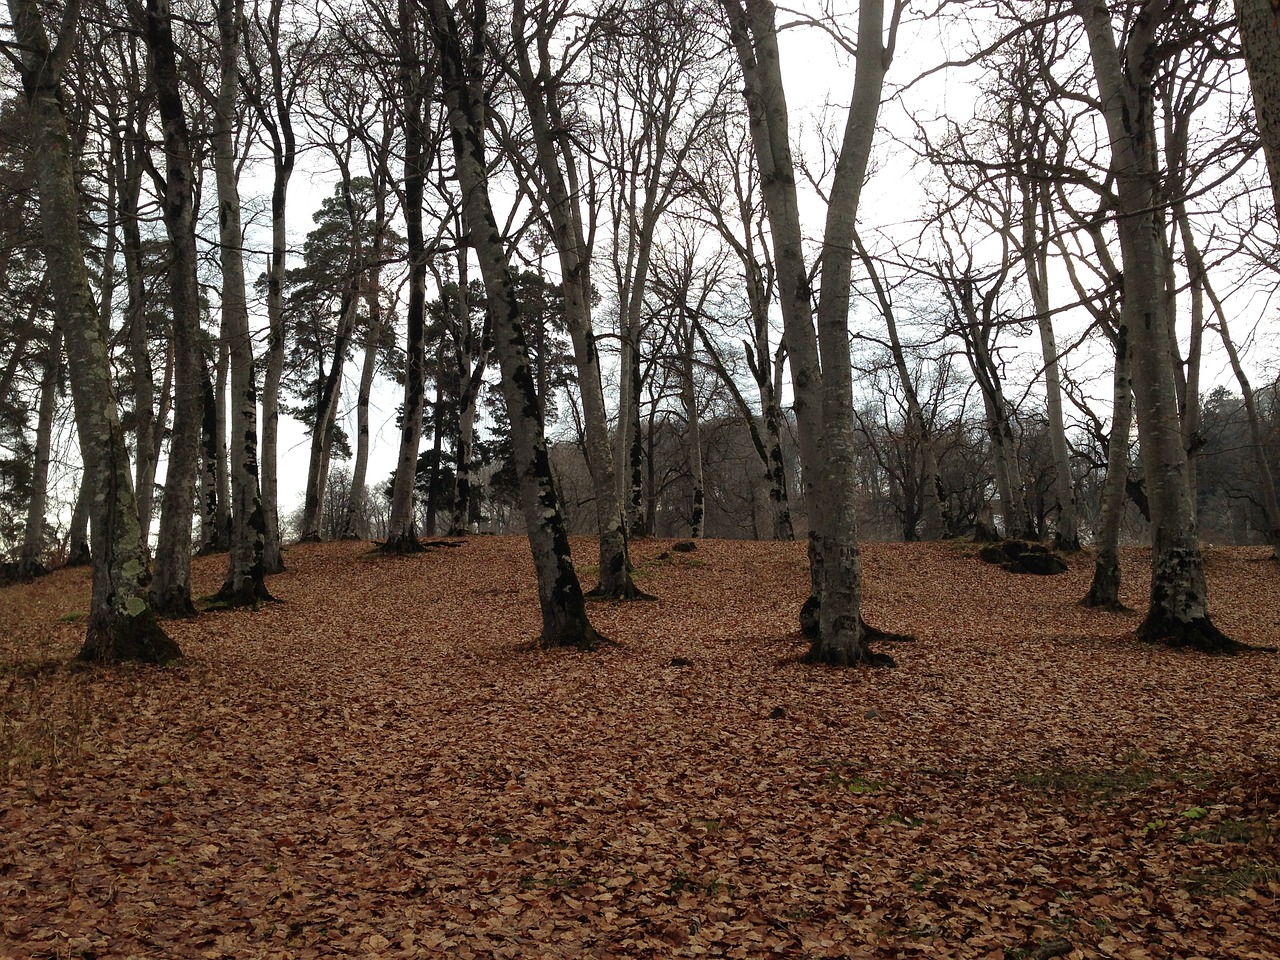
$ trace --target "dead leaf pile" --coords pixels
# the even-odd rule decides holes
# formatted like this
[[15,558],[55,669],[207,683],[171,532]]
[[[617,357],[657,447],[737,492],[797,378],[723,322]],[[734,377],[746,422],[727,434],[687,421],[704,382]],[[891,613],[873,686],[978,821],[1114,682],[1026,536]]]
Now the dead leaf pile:
[[[589,654],[521,650],[538,630],[531,560],[521,538],[473,538],[457,549],[380,559],[358,543],[296,546],[270,590],[284,602],[169,624],[188,660],[169,669],[68,667],[82,636],[88,574],[66,570],[0,596],[0,957],[954,957],[1020,960],[1037,956],[1273,960],[1280,954],[1280,656],[1215,658],[1148,647],[1132,638],[1138,617],[1079,608],[1092,569],[1083,555],[1059,578],[1022,578],[977,561],[972,544],[868,545],[864,554],[864,611],[872,624],[919,638],[892,648],[897,670],[840,670],[803,666],[796,616],[808,583],[803,544],[711,542],[674,554],[669,540],[636,544],[637,582],[658,601],[591,606],[595,626],[620,644]],[[1280,570],[1257,549],[1213,549],[1207,560],[1214,620],[1239,640],[1274,644],[1280,635]],[[1126,555],[1126,604],[1143,606],[1147,554]],[[198,560],[196,591],[215,591],[225,559]],[[578,539],[574,554],[589,563],[594,544]]]

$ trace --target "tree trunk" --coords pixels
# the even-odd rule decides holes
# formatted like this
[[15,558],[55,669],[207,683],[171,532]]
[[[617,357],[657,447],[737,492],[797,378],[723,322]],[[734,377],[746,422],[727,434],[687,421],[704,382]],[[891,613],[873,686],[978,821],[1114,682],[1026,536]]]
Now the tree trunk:
[[[1059,359],[1049,302],[1048,259],[1044,238],[1037,235],[1036,229],[1038,204],[1032,200],[1023,204],[1024,219],[1022,251],[1038,327],[1045,374],[1046,406],[1050,444],[1054,468],[1054,491],[1058,506],[1057,528],[1054,540],[1056,549],[1075,552],[1080,549],[1076,498],[1065,431]],[[1036,189],[1024,186],[1034,199]]]
[[810,534],[811,597],[801,612],[802,624],[817,622],[818,630],[808,655],[809,661],[839,664],[892,661],[867,649],[868,632],[860,614],[860,567],[852,493],[854,484],[852,395],[848,332],[848,311],[856,213],[876,121],[887,57],[883,39],[883,3],[866,1],[859,8],[859,38],[853,96],[830,196],[821,260],[822,289],[818,312],[818,337],[814,335],[811,292],[805,263],[773,4],[765,0],[722,0],[744,77],[744,91],[773,241],[786,341],[790,359]]
[[214,465],[218,495],[217,500],[219,514],[215,528],[217,537],[214,548],[219,551],[229,549],[232,519],[231,478],[228,454],[230,427],[227,419],[229,399],[231,365],[230,348],[231,335],[227,328],[224,314],[219,337],[215,345],[216,362],[214,379],[215,401],[215,433],[219,455]]
[[159,613],[175,616],[195,614],[190,591],[193,508],[198,468],[201,419],[202,358],[194,203],[194,173],[190,137],[181,92],[169,0],[146,0],[146,35],[163,134],[165,158],[163,213],[169,237],[170,260],[169,275],[173,317],[173,344],[175,356],[174,411],[155,559],[155,578],[151,587],[152,604]]
[[417,40],[421,34],[416,25],[416,10],[409,0],[398,0],[400,34],[399,73],[405,121],[404,201],[409,269],[409,301],[407,311],[407,330],[404,401],[401,413],[399,454],[394,478],[387,538],[382,549],[390,553],[414,552],[421,549],[416,527],[414,497],[425,396],[426,358],[425,290],[427,263],[422,211],[426,170],[425,81]]
[[1280,504],[1277,500],[1276,487],[1267,454],[1267,444],[1262,417],[1259,411],[1253,389],[1241,362],[1238,350],[1230,334],[1226,310],[1209,283],[1207,275],[1202,274],[1203,287],[1214,309],[1219,333],[1241,392],[1249,427],[1251,448],[1257,473],[1256,480],[1259,498],[1267,526],[1266,540],[1273,552],[1273,558],[1280,560]]
[[1130,26],[1123,63],[1107,6],[1099,0],[1072,0],[1087,32],[1111,146],[1111,168],[1116,181],[1117,219],[1124,273],[1122,320],[1132,343],[1134,398],[1152,522],[1152,571],[1150,604],[1137,636],[1147,641],[1217,653],[1234,652],[1242,647],[1216,629],[1209,617],[1207,588],[1187,480],[1187,459],[1177,413],[1178,399],[1170,353],[1171,330],[1164,287],[1164,267],[1154,185],[1160,181],[1152,122],[1151,74],[1159,62],[1153,51],[1156,30],[1168,11],[1165,0],[1149,2]]
[[214,161],[219,207],[219,250],[222,273],[222,307],[230,360],[231,413],[228,425],[232,519],[228,571],[216,600],[229,606],[255,606],[259,600],[272,599],[265,584],[266,523],[260,496],[258,466],[258,417],[254,363],[244,275],[243,238],[236,169],[235,132],[238,114],[240,31],[243,20],[243,0],[217,0],[220,82],[214,113]]
[[224,456],[223,448],[219,445],[218,414],[218,401],[209,369],[206,365],[203,370],[202,385],[203,412],[202,425],[202,452],[200,481],[201,555],[224,551],[227,545],[226,532],[222,526],[224,514],[220,497],[219,478],[219,466]]
[[445,359],[445,338],[441,334],[436,359],[436,392],[433,411],[432,424],[433,429],[432,452],[424,523],[427,537],[435,537],[437,529],[437,517],[439,509],[438,492],[440,472],[443,450],[443,425],[441,413],[444,405],[444,379],[442,375]]
[[1096,551],[1093,580],[1090,589],[1082,601],[1083,606],[1117,610],[1122,608],[1119,596],[1121,573],[1119,562],[1119,538],[1126,500],[1126,482],[1129,471],[1129,442],[1132,423],[1132,388],[1127,330],[1122,323],[1114,336],[1116,352],[1113,380],[1112,425],[1107,447],[1107,472],[1104,482],[1099,522],[1095,537]]
[[694,375],[694,347],[697,339],[691,328],[687,333],[682,354],[682,396],[686,417],[686,440],[691,481],[690,537],[698,539],[704,536],[705,516],[705,495],[701,444],[700,412]]
[[367,477],[370,443],[370,415],[369,410],[372,386],[384,331],[384,322],[381,306],[381,259],[384,253],[382,246],[385,201],[379,198],[380,211],[371,267],[365,293],[366,303],[369,314],[366,343],[357,398],[357,440],[348,505],[348,511],[342,537],[352,539],[368,539]]
[[133,129],[129,137],[113,147],[116,158],[120,223],[123,236],[123,251],[127,295],[126,312],[133,380],[135,451],[135,486],[143,539],[148,541],[152,522],[156,474],[165,422],[157,417],[154,372],[151,360],[149,332],[147,322],[139,210],[142,175],[142,137]]
[[265,24],[254,14],[269,66],[266,79],[271,88],[270,97],[258,97],[254,103],[270,138],[273,169],[271,205],[272,244],[267,279],[268,345],[262,397],[261,500],[266,533],[263,560],[264,572],[270,574],[284,571],[278,500],[278,470],[279,392],[284,367],[286,339],[283,292],[287,255],[286,211],[288,186],[295,166],[296,148],[290,100],[295,89],[286,81],[284,57],[286,46],[282,41],[280,28],[282,0],[270,0]]
[[937,541],[946,535],[948,528],[944,493],[931,425],[926,415],[909,368],[896,323],[896,311],[877,267],[855,231],[854,241],[859,257],[874,287],[889,337],[890,351],[906,400],[910,422],[920,438],[923,463],[923,497],[924,539]]
[[61,97],[61,73],[74,44],[74,18],[66,16],[57,44],[51,48],[37,5],[31,0],[10,0],[12,26],[20,52],[19,68],[31,119],[31,135],[38,189],[44,254],[50,273],[57,314],[66,342],[78,434],[92,505],[94,567],[92,597],[81,659],[96,661],[140,660],[159,664],[181,657],[181,651],[158,624],[148,597],[149,564],[138,521],[127,450],[111,376],[109,346],[99,320],[81,244],[78,188],[73,168],[71,143]]
[[1275,209],[1280,214],[1280,11],[1275,0],[1236,0],[1235,8],[1253,95],[1256,116],[1268,169]]
[[328,461],[340,395],[346,356],[356,319],[359,298],[358,275],[349,279],[349,288],[344,291],[329,370],[320,379],[314,423],[312,428],[301,540],[317,542],[321,540],[321,512],[328,472]]
[[545,647],[571,646],[591,650],[602,640],[588,621],[583,593],[572,564],[568,539],[553,482],[527,349],[520,323],[520,308],[511,271],[490,204],[483,144],[484,127],[480,94],[469,85],[468,77],[482,75],[477,66],[484,49],[484,6],[475,11],[475,39],[469,56],[464,54],[455,19],[446,0],[429,0],[432,32],[441,60],[443,92],[453,136],[456,172],[463,199],[463,214],[478,257],[492,315],[496,349],[502,372],[502,389],[511,423],[515,462],[536,573],[543,626],[539,644]]
[[91,563],[92,559],[89,532],[92,498],[91,477],[87,470],[83,470],[69,528],[66,566],[70,567],[81,566]]
[[31,492],[27,513],[23,542],[18,562],[18,574],[21,579],[33,578],[48,572],[43,562],[46,543],[44,537],[53,427],[58,389],[62,378],[62,331],[55,323],[47,346],[41,383],[33,466],[30,486]]
[[[458,260],[459,296],[456,305],[456,342],[458,349],[455,361],[461,389],[459,399],[459,431],[455,462],[454,510],[450,532],[453,536],[463,536],[468,532],[475,498],[473,455],[474,426],[479,394],[490,353],[491,321],[487,311],[477,353],[470,325],[470,306],[467,291],[469,285],[467,263],[467,247],[459,248]],[[465,232],[459,223],[459,234]]]
[[[586,435],[586,456],[593,487],[599,543],[599,583],[589,595],[596,598],[622,600],[646,597],[632,581],[624,521],[624,510],[610,437],[598,349],[592,318],[591,248],[579,200],[577,162],[568,128],[558,108],[559,89],[549,79],[551,52],[548,29],[538,31],[539,69],[535,71],[527,46],[516,45],[521,90],[531,123],[543,189],[542,204],[550,220],[561,271],[565,319],[573,346]],[[516,33],[523,34],[526,21],[524,4],[518,0],[513,15]]]

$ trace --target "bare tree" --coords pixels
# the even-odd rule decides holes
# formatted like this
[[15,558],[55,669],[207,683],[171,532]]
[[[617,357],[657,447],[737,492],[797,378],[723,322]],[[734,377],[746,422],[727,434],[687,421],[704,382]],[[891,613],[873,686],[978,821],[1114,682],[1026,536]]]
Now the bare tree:
[[414,496],[426,387],[426,281],[428,250],[423,224],[423,207],[425,184],[433,151],[427,126],[426,113],[434,65],[429,63],[416,0],[398,0],[397,52],[402,116],[405,134],[403,188],[401,203],[407,227],[409,278],[404,402],[401,411],[399,454],[394,478],[388,536],[382,548],[387,552],[396,553],[419,550],[414,507]]
[[265,531],[263,567],[266,574],[283,571],[278,498],[278,468],[279,392],[284,363],[286,343],[283,290],[288,255],[286,221],[288,189],[296,163],[297,147],[292,113],[312,59],[309,55],[315,35],[290,35],[283,23],[284,0],[255,0],[242,43],[246,53],[245,96],[256,114],[267,139],[272,162],[271,224],[272,228],[271,252],[267,274],[267,303],[269,331],[262,395],[261,498]]
[[1159,171],[1152,90],[1153,75],[1160,62],[1157,52],[1158,34],[1174,11],[1168,0],[1152,0],[1123,19],[1123,33],[1117,39],[1111,6],[1101,0],[1073,0],[1073,7],[1084,26],[1098,87],[1098,104],[1109,135],[1124,283],[1121,329],[1132,345],[1134,396],[1152,520],[1152,585],[1148,610],[1137,634],[1148,641],[1218,653],[1233,652],[1242,647],[1215,627],[1208,614],[1208,594],[1187,477],[1187,459],[1177,412],[1178,393],[1169,351],[1171,322],[1165,288],[1165,248],[1157,220]]
[[705,216],[738,260],[747,309],[744,319],[748,334],[742,341],[743,357],[756,388],[760,413],[758,426],[755,413],[738,390],[719,347],[714,345],[705,324],[700,321],[696,327],[715,369],[732,394],[747,424],[764,471],[773,523],[773,539],[793,540],[794,532],[782,444],[781,382],[785,360],[785,344],[773,344],[772,308],[776,278],[766,238],[758,171],[750,136],[741,117],[729,115],[723,131],[712,131],[707,138],[709,144],[688,159],[686,189],[695,200],[696,216]]
[[229,343],[231,412],[229,428],[232,522],[228,570],[216,600],[231,606],[252,606],[271,596],[265,584],[265,559],[268,531],[259,488],[257,391],[244,271],[244,244],[237,170],[236,135],[240,113],[239,82],[244,0],[216,0],[219,64],[219,84],[214,107],[214,160],[217,189],[223,325]]
[[535,160],[529,173],[558,256],[564,296],[566,322],[573,343],[584,422],[588,465],[593,480],[600,555],[600,581],[590,595],[608,599],[635,599],[645,596],[632,582],[623,518],[623,511],[604,400],[600,358],[592,314],[592,263],[595,237],[594,170],[583,170],[573,128],[565,112],[565,86],[580,49],[568,48],[557,63],[552,54],[555,29],[566,21],[571,6],[564,0],[528,8],[522,0],[515,0],[512,15],[514,78],[529,121]]
[[1236,0],[1235,7],[1254,99],[1254,107],[1270,178],[1274,207],[1280,216],[1280,9],[1275,0]]
[[566,646],[593,648],[601,640],[587,618],[584,596],[572,564],[568,539],[550,469],[536,387],[531,372],[510,265],[490,202],[486,173],[482,87],[486,21],[485,3],[473,5],[469,44],[464,48],[458,24],[447,0],[429,0],[430,26],[441,64],[441,82],[453,138],[455,173],[462,192],[464,217],[478,258],[492,313],[495,347],[501,365],[503,393],[511,423],[515,462],[537,579],[543,626],[540,642],[545,647]]
[[173,615],[195,614],[190,592],[193,504],[195,495],[202,416],[200,384],[203,374],[195,228],[195,167],[190,129],[181,93],[177,49],[172,26],[173,14],[168,0],[146,0],[145,31],[163,138],[164,171],[151,171],[162,194],[162,207],[169,238],[169,287],[173,318],[173,346],[175,357],[173,424],[170,433],[168,464],[156,550],[156,567],[150,595],[157,611]]
[[773,4],[765,0],[721,0],[742,71],[750,124],[772,234],[792,380],[810,522],[811,599],[805,605],[818,629],[808,656],[811,661],[843,665],[893,662],[887,655],[870,652],[866,643],[876,634],[861,618],[860,561],[853,493],[856,466],[855,429],[848,328],[854,234],[859,200],[868,166],[884,84],[903,7],[900,3],[893,6],[886,39],[885,5],[877,0],[860,4],[853,93],[830,191],[819,263],[821,283],[815,328],[803,243]]
[[109,364],[108,347],[90,284],[80,236],[78,188],[72,162],[72,146],[61,94],[63,72],[74,45],[80,7],[74,2],[63,8],[56,40],[51,44],[38,6],[33,0],[10,0],[16,46],[6,48],[19,71],[30,116],[44,250],[58,317],[66,340],[78,434],[92,501],[94,574],[91,605],[81,658],[93,661],[139,660],[162,663],[181,657],[181,650],[157,623],[148,595],[149,565],[132,488],[128,456]]

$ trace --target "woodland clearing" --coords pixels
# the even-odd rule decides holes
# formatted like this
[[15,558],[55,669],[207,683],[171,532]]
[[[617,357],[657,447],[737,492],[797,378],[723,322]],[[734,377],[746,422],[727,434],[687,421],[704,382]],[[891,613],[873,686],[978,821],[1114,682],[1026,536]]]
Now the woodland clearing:
[[[1131,636],[1139,617],[1079,608],[1093,569],[1091,555],[1075,556],[1061,577],[1017,576],[978,561],[973,543],[865,545],[864,610],[870,623],[918,638],[892,647],[897,669],[847,670],[805,666],[795,616],[808,586],[804,544],[701,541],[693,553],[670,552],[671,540],[635,543],[636,581],[658,601],[591,605],[595,626],[618,643],[592,653],[527,649],[540,624],[526,540],[480,537],[420,555],[382,559],[361,542],[294,546],[269,588],[282,602],[166,624],[188,659],[168,668],[74,666],[89,598],[88,571],[67,569],[0,595],[0,957],[987,957],[1268,958],[1280,955],[1280,655],[1218,658],[1145,646]],[[1261,547],[1207,550],[1213,617],[1234,638],[1261,645],[1280,638],[1280,572]],[[1124,552],[1125,603],[1144,606],[1149,553]],[[194,592],[216,592],[226,557],[197,559]],[[593,541],[573,541],[584,585],[593,586]]]

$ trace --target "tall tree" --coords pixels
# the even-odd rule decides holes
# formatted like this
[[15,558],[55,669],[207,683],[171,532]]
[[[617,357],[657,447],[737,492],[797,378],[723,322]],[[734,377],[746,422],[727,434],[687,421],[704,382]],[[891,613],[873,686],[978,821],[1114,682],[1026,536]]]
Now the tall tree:
[[1254,101],[1254,107],[1270,179],[1274,207],[1280,217],[1280,0],[1236,0],[1235,5]]
[[853,491],[855,480],[855,438],[848,328],[854,233],[859,201],[868,166],[886,74],[904,4],[894,5],[886,39],[885,4],[879,0],[860,3],[853,91],[833,180],[827,196],[827,214],[819,259],[820,291],[815,318],[803,243],[774,6],[769,0],[721,0],[743,75],[745,100],[773,239],[786,341],[789,353],[810,526],[811,596],[801,617],[816,621],[817,632],[807,658],[812,661],[840,665],[893,662],[887,655],[870,652],[867,642],[875,635],[860,616],[861,580]]
[[550,468],[536,386],[520,320],[520,307],[511,268],[491,205],[486,174],[484,135],[483,63],[486,40],[486,8],[483,0],[472,6],[471,36],[465,49],[457,20],[447,0],[429,0],[430,26],[441,64],[441,80],[453,141],[455,172],[463,196],[463,213],[476,252],[492,312],[495,347],[502,371],[502,390],[511,424],[514,458],[537,578],[543,625],[540,643],[545,647],[568,646],[593,649],[601,639],[587,618],[584,596],[571,560],[568,538]]
[[794,533],[782,441],[783,416],[779,388],[785,360],[785,345],[774,346],[772,308],[776,277],[764,230],[759,181],[750,136],[740,115],[730,114],[722,131],[711,131],[708,144],[691,158],[697,165],[686,171],[687,189],[697,199],[699,212],[709,218],[722,242],[731,248],[739,262],[746,305],[747,336],[742,339],[743,356],[756,388],[761,422],[736,387],[718,348],[712,345],[706,326],[699,321],[698,332],[711,362],[730,391],[749,426],[751,437],[765,473],[774,539],[792,540]]
[[428,252],[423,223],[423,200],[432,151],[426,117],[433,65],[429,63],[416,0],[398,0],[397,63],[405,141],[402,205],[406,226],[409,284],[405,362],[405,393],[400,415],[400,446],[393,484],[388,535],[382,549],[388,553],[411,552],[420,549],[415,518],[414,498],[426,387],[426,281]]
[[254,359],[244,272],[244,250],[236,150],[236,134],[240,112],[239,86],[244,0],[216,0],[218,33],[219,83],[214,108],[213,148],[218,200],[219,256],[222,273],[222,311],[230,358],[230,418],[228,428],[232,518],[228,571],[217,597],[220,603],[236,606],[255,605],[259,600],[272,598],[265,584],[265,559],[268,531],[260,494],[258,464],[258,413]]
[[1121,38],[1117,38],[1110,6],[1101,0],[1071,0],[1085,29],[1099,94],[1098,109],[1103,115],[1111,147],[1110,172],[1115,182],[1115,205],[1124,279],[1121,329],[1131,344],[1136,415],[1152,520],[1152,569],[1150,602],[1138,635],[1144,640],[1220,653],[1234,652],[1242,647],[1215,627],[1208,613],[1208,593],[1187,476],[1187,461],[1178,414],[1178,394],[1169,350],[1171,321],[1164,285],[1166,252],[1158,219],[1160,170],[1154,126],[1153,79],[1160,62],[1158,51],[1159,33],[1175,10],[1169,0],[1152,0],[1126,12]]
[[202,359],[195,223],[195,174],[190,130],[181,93],[177,50],[172,27],[173,14],[168,0],[146,0],[145,30],[163,137],[164,171],[152,171],[163,196],[162,207],[169,238],[169,278],[175,359],[174,413],[156,554],[155,580],[150,591],[156,610],[175,616],[195,613],[190,590],[193,507],[197,476],[202,415],[201,400]]
[[267,137],[272,163],[271,223],[272,227],[271,253],[267,275],[267,304],[269,332],[262,392],[261,497],[264,523],[266,527],[263,566],[268,574],[284,570],[279,519],[278,490],[279,393],[286,348],[283,287],[288,255],[286,220],[288,189],[296,163],[297,146],[293,122],[293,109],[311,59],[309,53],[316,37],[303,35],[292,41],[283,25],[284,0],[255,0],[251,23],[246,28],[245,45],[247,62],[245,91]]
[[631,579],[621,495],[610,438],[599,352],[592,314],[592,262],[595,236],[594,211],[589,200],[596,184],[583,185],[578,142],[573,125],[566,120],[563,101],[570,67],[578,55],[574,48],[563,51],[561,64],[552,60],[555,29],[565,21],[570,5],[567,0],[545,1],[528,8],[523,0],[514,0],[512,16],[515,68],[513,74],[530,124],[535,162],[530,172],[558,257],[564,297],[565,319],[573,342],[586,437],[588,466],[592,477],[598,530],[600,582],[591,595],[608,599],[633,599],[644,596]]
[[46,572],[43,561],[46,544],[46,518],[53,426],[57,403],[57,396],[63,376],[61,329],[55,325],[46,347],[41,380],[35,446],[28,507],[23,541],[18,562],[18,574],[20,578],[30,578]]
[[17,45],[15,56],[30,114],[44,251],[50,273],[57,314],[66,339],[77,427],[92,503],[94,585],[81,659],[96,661],[138,660],[161,663],[181,657],[180,649],[158,624],[148,596],[149,563],[138,520],[125,441],[112,380],[105,332],[100,324],[80,237],[79,200],[70,132],[63,109],[62,84],[64,69],[74,47],[80,6],[74,1],[63,8],[57,38],[51,43],[35,0],[13,0],[9,3]]

